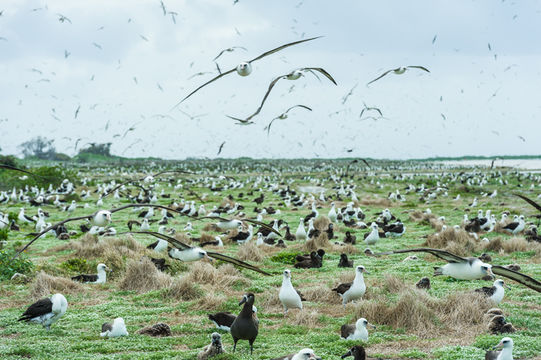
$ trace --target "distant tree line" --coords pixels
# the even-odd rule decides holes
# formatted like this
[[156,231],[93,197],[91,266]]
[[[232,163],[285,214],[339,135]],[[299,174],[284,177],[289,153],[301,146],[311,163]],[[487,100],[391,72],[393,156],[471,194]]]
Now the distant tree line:
[[[35,158],[43,160],[47,160],[66,161],[71,160],[69,156],[65,154],[57,152],[54,143],[54,139],[48,139],[39,135],[19,145],[18,147],[25,158]],[[78,155],[85,154],[93,154],[105,156],[111,156],[110,150],[112,143],[90,143],[88,147],[79,150]]]

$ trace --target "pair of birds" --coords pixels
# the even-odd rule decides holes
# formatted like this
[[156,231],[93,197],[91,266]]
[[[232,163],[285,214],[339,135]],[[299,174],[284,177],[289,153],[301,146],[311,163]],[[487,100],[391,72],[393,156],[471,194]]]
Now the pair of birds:
[[[31,322],[40,324],[49,331],[52,324],[59,320],[66,312],[68,307],[68,303],[65,297],[61,293],[57,293],[48,298],[41,299],[30,305],[17,321]],[[128,334],[123,318],[120,317],[115,319],[112,323],[103,323],[100,335],[102,337],[112,337],[127,336]]]

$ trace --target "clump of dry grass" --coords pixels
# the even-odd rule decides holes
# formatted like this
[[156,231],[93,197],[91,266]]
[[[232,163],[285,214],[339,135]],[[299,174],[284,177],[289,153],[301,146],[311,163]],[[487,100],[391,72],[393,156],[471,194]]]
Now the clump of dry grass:
[[448,228],[435,234],[429,235],[426,241],[423,245],[432,248],[443,249],[461,256],[466,256],[477,250],[479,246],[478,242],[463,229],[456,230],[453,228]]
[[541,258],[541,244],[537,243],[529,242],[523,237],[514,237],[508,240],[505,240],[501,237],[497,237],[490,239],[490,241],[484,245],[485,250],[491,251],[498,252],[502,251],[509,254],[517,251],[521,252],[530,251],[535,251],[536,254],[534,259],[538,259]]
[[328,229],[328,225],[331,223],[330,219],[326,216],[318,216],[313,222],[314,227],[319,230],[322,231],[324,231]]
[[387,208],[392,206],[392,202],[389,199],[385,198],[377,198],[363,197],[359,202],[361,205],[366,206],[374,206],[385,207]]
[[123,290],[133,290],[139,293],[147,292],[153,290],[168,288],[172,283],[172,278],[167,274],[160,272],[148,258],[143,258],[141,261],[129,260],[124,276],[120,282],[119,288]]
[[217,224],[212,223],[208,223],[203,227],[203,231],[219,231],[219,230],[216,225]]
[[215,311],[217,309],[226,302],[227,298],[223,295],[219,294],[216,294],[214,289],[205,289],[205,295],[198,300],[195,304],[190,307],[194,310],[205,310],[209,311],[211,310]]
[[341,303],[341,299],[336,293],[332,291],[330,287],[325,284],[318,286],[319,287],[303,289],[302,292],[305,298],[309,301],[318,303],[339,304]]
[[436,218],[431,218],[428,220],[431,227],[438,231],[439,231],[444,227],[442,226],[446,224],[443,221],[439,220]]
[[428,214],[425,213],[420,211],[415,211],[411,213],[409,217],[411,221],[420,222],[425,222],[429,225],[431,220],[437,220],[437,217],[433,214],[432,213]]
[[302,310],[292,309],[287,313],[288,320],[287,322],[294,325],[298,325],[305,326],[309,328],[313,328],[319,326],[320,324],[319,320],[320,316],[317,311],[304,309]]
[[252,240],[240,246],[240,248],[237,254],[237,258],[244,261],[260,262],[264,259],[264,255],[261,249],[256,246],[254,241]]
[[328,239],[327,235],[325,232],[321,232],[317,237],[307,240],[305,244],[304,245],[304,249],[309,252],[319,250],[317,249],[326,248],[330,248],[331,244]]
[[454,293],[444,298],[439,299],[432,297],[427,293],[405,284],[399,284],[396,279],[388,278],[385,283],[389,291],[398,288],[398,299],[394,302],[389,302],[386,294],[380,294],[373,299],[362,301],[356,306],[356,318],[364,317],[375,322],[397,328],[402,328],[423,338],[431,338],[437,334],[462,333],[478,333],[483,331],[483,317],[486,311],[491,305],[485,297],[480,294],[469,292]]
[[79,283],[75,282],[70,279],[66,279],[61,277],[57,277],[49,275],[42,271],[38,273],[34,281],[31,286],[30,293],[33,299],[36,300],[56,293],[69,294],[73,294],[80,293],[84,290],[84,286]]
[[191,279],[187,276],[183,276],[174,280],[167,292],[167,296],[172,298],[179,299],[186,301],[193,300],[202,297],[202,292],[199,288],[195,286]]
[[69,249],[74,250],[73,257],[89,259],[97,259],[114,270],[124,269],[125,265],[125,258],[139,258],[145,253],[146,248],[130,236],[116,237],[110,237],[99,239],[95,236],[86,233],[79,241],[71,241],[67,244],[59,248],[60,250]]
[[201,261],[192,264],[189,273],[185,276],[194,283],[201,284],[208,284],[213,286],[215,291],[218,289],[229,290],[234,283],[241,282],[246,285],[249,285],[249,281],[244,277],[230,264],[223,265],[218,268],[213,267],[211,264]]

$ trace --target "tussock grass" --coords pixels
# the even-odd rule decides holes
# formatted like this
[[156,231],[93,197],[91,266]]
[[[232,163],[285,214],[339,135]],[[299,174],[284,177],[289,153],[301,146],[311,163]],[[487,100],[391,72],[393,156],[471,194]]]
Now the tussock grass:
[[216,294],[214,289],[210,288],[205,288],[204,293],[205,295],[197,300],[191,307],[194,311],[195,310],[216,311],[222,304],[226,302],[227,298],[223,295],[219,294]]
[[166,294],[169,297],[186,301],[198,299],[203,295],[201,290],[194,284],[188,276],[183,276],[175,279]]
[[160,272],[148,258],[143,258],[139,261],[131,260],[129,261],[123,277],[119,283],[119,288],[123,290],[132,290],[141,293],[170,287],[173,281],[171,277],[167,274]]
[[500,252],[511,254],[514,252],[518,252],[535,251],[534,261],[541,261],[541,244],[539,243],[528,242],[525,238],[521,237],[514,237],[505,241],[502,237],[495,237],[490,240],[490,242],[484,244],[484,249],[489,251]]
[[77,294],[84,291],[84,286],[81,284],[65,278],[52,276],[45,273],[46,272],[40,271],[37,275],[30,288],[30,296],[35,300],[43,298],[56,293],[62,293],[63,295],[70,294]]
[[328,225],[332,222],[330,220],[327,216],[321,215],[314,220],[313,224],[315,228],[321,231],[327,230],[328,229]]
[[193,263],[186,277],[194,283],[201,284],[208,284],[213,286],[214,292],[218,289],[225,290],[229,290],[232,285],[239,282],[245,285],[249,285],[249,281],[237,270],[230,264],[223,265],[218,268],[216,268],[207,262],[200,261]]
[[290,309],[286,317],[288,318],[287,322],[294,325],[304,326],[312,329],[321,325],[319,320],[320,316],[317,311],[306,309],[301,310],[295,309]]
[[364,206],[369,206],[386,207],[384,208],[392,207],[393,204],[389,199],[385,198],[379,198],[365,197],[361,199],[360,198],[359,203]]
[[472,237],[463,229],[456,230],[453,228],[448,228],[435,234],[429,235],[426,241],[423,245],[432,248],[442,249],[461,256],[468,256],[473,252],[479,249],[479,242]]
[[431,221],[436,221],[437,217],[433,214],[427,214],[421,211],[413,211],[409,216],[410,221],[418,222],[419,223],[423,222],[429,225]]
[[[146,248],[130,236],[116,237],[107,237],[100,239],[97,237],[86,233],[79,241],[71,241],[67,244],[59,247],[57,250],[64,250],[69,249],[74,250],[73,257],[89,259],[96,259],[114,270],[125,269],[125,258],[139,258],[146,252]],[[116,274],[113,271],[113,276]]]
[[325,232],[321,232],[317,237],[307,240],[304,245],[304,250],[309,252],[318,250],[319,249],[323,248],[328,249],[332,247],[331,243],[329,241],[326,233]]
[[479,294],[471,292],[463,292],[453,293],[441,299],[433,297],[411,285],[403,284],[399,286],[397,280],[391,277],[386,279],[386,286],[388,290],[399,289],[397,301],[389,302],[389,294],[380,294],[373,299],[360,302],[356,307],[355,318],[364,317],[377,323],[390,326],[396,329],[401,328],[422,338],[430,338],[436,335],[446,335],[450,332],[460,334],[473,334],[482,332],[484,327],[483,318],[486,311],[490,308],[490,304],[486,298]]
[[237,258],[244,261],[261,262],[265,257],[261,249],[256,246],[254,240],[253,240],[240,246],[239,250],[237,254]]

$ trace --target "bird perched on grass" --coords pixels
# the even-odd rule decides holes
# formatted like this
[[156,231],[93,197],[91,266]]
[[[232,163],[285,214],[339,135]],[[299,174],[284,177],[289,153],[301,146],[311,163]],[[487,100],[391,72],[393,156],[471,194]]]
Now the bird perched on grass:
[[341,338],[347,340],[359,340],[368,341],[368,333],[367,326],[371,326],[375,329],[375,325],[370,324],[365,318],[361,318],[356,321],[355,325],[351,325],[347,324],[341,326]]
[[513,360],[512,349],[513,351],[513,341],[510,337],[506,337],[501,340],[499,344],[492,348],[495,349],[500,347],[503,349],[499,351],[487,351],[485,355],[485,360]]
[[316,356],[313,350],[308,348],[305,348],[296,353],[291,354],[277,358],[271,359],[274,360],[321,360],[321,358]]
[[27,310],[22,314],[18,321],[32,322],[41,324],[48,330],[50,330],[50,326],[66,313],[68,305],[66,298],[61,294],[57,293],[48,298],[41,299],[29,306]]
[[366,286],[364,280],[363,272],[368,273],[363,265],[358,265],[355,270],[355,277],[353,282],[339,284],[338,286],[332,289],[332,291],[335,291],[342,299],[343,306],[345,307],[348,302],[356,300],[362,298],[366,291]]
[[340,256],[338,267],[353,267],[353,260],[349,260],[347,256],[347,254],[343,253]]
[[106,271],[112,271],[104,264],[101,263],[97,265],[97,274],[83,274],[71,277],[72,280],[87,283],[101,284],[106,282]]
[[211,336],[211,343],[208,345],[204,347],[202,351],[198,353],[197,358],[197,360],[206,360],[210,358],[220,354],[224,352],[221,340],[221,335],[218,333],[214,332]]
[[503,300],[504,294],[505,293],[504,286],[508,287],[504,282],[504,281],[500,279],[496,279],[498,280],[495,280],[492,287],[483,287],[475,290],[475,292],[480,293],[484,295],[497,305]]
[[119,317],[114,319],[113,323],[106,323],[102,324],[102,329],[100,335],[102,337],[116,337],[127,336],[129,335],[127,331],[125,323],[123,318]]
[[288,314],[287,313],[289,308],[297,308],[302,310],[302,300],[306,300],[302,296],[293,286],[291,282],[291,274],[290,270],[286,269],[283,273],[283,279],[281,287],[279,293],[279,298],[284,308],[284,315]]
[[253,344],[258,336],[259,326],[259,321],[255,315],[254,316],[253,308],[255,297],[253,293],[246,293],[238,305],[244,305],[243,308],[232,324],[230,330],[234,343],[233,353],[235,351],[238,340],[248,340],[250,347],[250,354],[253,354]]

